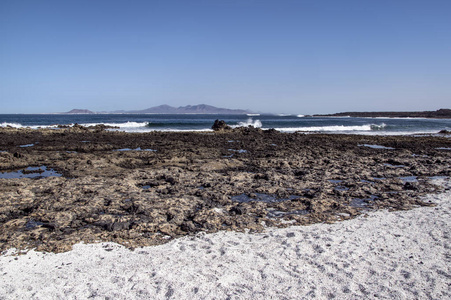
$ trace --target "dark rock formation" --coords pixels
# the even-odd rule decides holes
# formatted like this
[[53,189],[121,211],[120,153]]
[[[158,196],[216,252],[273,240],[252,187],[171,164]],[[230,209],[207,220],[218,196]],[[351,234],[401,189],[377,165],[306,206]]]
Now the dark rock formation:
[[231,127],[227,125],[225,121],[216,119],[212,127],[212,129],[215,131],[219,131],[230,130],[231,128]]

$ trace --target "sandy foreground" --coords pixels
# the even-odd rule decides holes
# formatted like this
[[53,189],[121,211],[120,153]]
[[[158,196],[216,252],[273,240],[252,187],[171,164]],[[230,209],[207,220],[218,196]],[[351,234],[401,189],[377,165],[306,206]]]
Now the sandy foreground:
[[445,193],[427,196],[427,200],[432,200],[438,206],[416,208],[412,210],[395,212],[377,211],[349,220],[332,224],[319,224],[291,227],[283,229],[269,228],[263,233],[251,234],[231,232],[222,232],[183,237],[159,246],[139,248],[131,251],[117,244],[109,243],[75,245],[72,251],[56,254],[30,251],[24,255],[14,256],[12,249],[0,257],[0,299],[242,299],[293,299],[306,298],[327,299],[331,298],[346,299],[378,298],[387,299],[451,299],[451,253],[450,249],[451,213],[451,181],[440,181],[447,188]]

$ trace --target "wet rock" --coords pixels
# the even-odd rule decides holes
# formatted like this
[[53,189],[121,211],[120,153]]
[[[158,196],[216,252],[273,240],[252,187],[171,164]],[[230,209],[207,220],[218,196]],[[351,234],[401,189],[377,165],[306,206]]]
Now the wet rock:
[[212,129],[215,131],[220,131],[231,130],[231,127],[227,125],[225,121],[216,119],[212,127]]
[[196,232],[197,227],[195,225],[192,221],[187,221],[182,224],[181,225],[181,229],[186,232],[192,232],[190,233]]
[[79,123],[76,123],[71,127],[72,131],[84,131],[88,130],[88,128],[78,124]]
[[246,214],[244,213],[246,212],[245,208],[237,206],[235,206],[231,208],[230,211],[231,214],[240,215]]
[[419,184],[416,182],[406,182],[404,185],[404,189],[407,190],[418,190],[418,188]]

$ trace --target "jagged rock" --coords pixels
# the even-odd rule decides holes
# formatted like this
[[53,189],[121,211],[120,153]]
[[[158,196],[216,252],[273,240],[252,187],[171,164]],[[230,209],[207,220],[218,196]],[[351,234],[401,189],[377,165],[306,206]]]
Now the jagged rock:
[[230,130],[231,128],[231,127],[227,125],[225,121],[216,119],[212,127],[212,129],[215,131],[221,131]]

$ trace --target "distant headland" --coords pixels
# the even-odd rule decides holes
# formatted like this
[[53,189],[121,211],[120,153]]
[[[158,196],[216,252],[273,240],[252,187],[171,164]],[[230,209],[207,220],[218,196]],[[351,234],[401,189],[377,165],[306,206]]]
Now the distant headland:
[[385,112],[344,112],[332,114],[317,114],[312,116],[319,117],[348,117],[346,116],[353,117],[362,117],[375,118],[379,117],[396,118],[440,118],[447,119],[451,118],[451,109],[441,109],[434,111],[428,111],[406,112],[391,112],[393,111]]
[[64,113],[67,114],[94,114],[96,113],[87,109],[73,109],[70,111]]
[[120,113],[127,114],[247,114],[252,112],[248,110],[220,108],[204,104],[200,104],[198,105],[190,105],[177,107],[173,107],[168,105],[162,105],[149,108],[142,110],[126,110],[110,111],[94,112],[90,110],[86,109],[73,109],[63,114],[90,114],[101,113],[106,114],[111,113],[116,114]]

